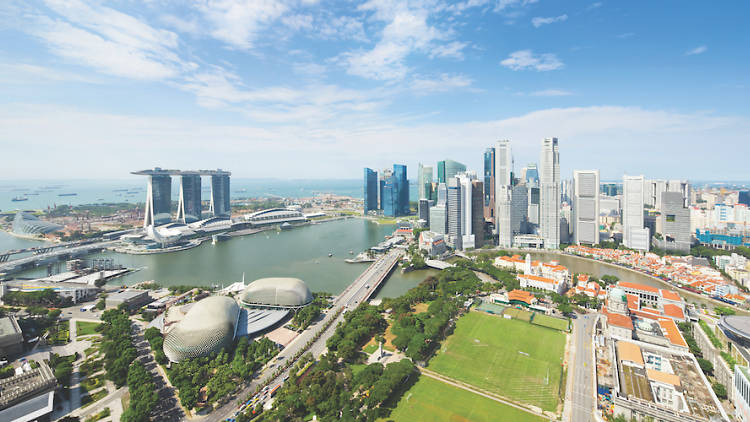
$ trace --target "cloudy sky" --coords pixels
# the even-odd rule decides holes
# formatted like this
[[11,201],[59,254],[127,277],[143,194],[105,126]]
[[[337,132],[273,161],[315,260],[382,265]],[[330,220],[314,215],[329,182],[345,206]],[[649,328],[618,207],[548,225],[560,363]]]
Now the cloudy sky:
[[314,178],[360,178],[364,166],[383,168],[395,162],[409,165],[409,177],[416,177],[416,164],[453,158],[480,172],[482,151],[499,139],[512,139],[517,169],[537,160],[542,137],[557,136],[560,143],[563,176],[578,168],[599,168],[604,179],[619,178],[624,173],[670,178],[747,180],[750,151],[750,32],[746,24],[750,3],[743,1],[702,2],[502,0],[370,0],[366,1],[286,0],[176,0],[44,1],[4,0],[0,2],[0,179],[100,177],[127,178],[129,171],[156,166],[172,168],[225,168],[240,177]]

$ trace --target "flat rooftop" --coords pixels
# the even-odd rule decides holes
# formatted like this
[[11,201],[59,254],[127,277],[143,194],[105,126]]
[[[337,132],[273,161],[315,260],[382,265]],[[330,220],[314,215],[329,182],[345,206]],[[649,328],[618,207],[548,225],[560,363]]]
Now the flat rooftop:
[[122,301],[126,301],[140,296],[144,294],[148,294],[148,291],[144,290],[128,289],[121,292],[114,293],[110,294],[107,298],[108,302],[109,300]]
[[22,334],[21,330],[14,317],[6,317],[0,318],[0,338],[11,335]]
[[231,172],[219,169],[213,170],[189,170],[167,169],[155,168],[153,169],[149,169],[131,172],[131,174],[138,175],[167,175],[171,176],[180,175],[198,175],[202,176],[225,175],[231,175]]
[[[720,404],[716,402],[710,386],[705,382],[700,369],[690,354],[675,351],[641,342],[637,344],[627,342],[617,341],[617,359],[616,366],[619,373],[620,387],[620,396],[633,397],[650,402],[658,406],[652,394],[650,382],[659,382],[673,385],[677,392],[683,395],[691,416],[709,420],[713,417],[722,416],[719,408]],[[644,367],[636,366],[628,362],[639,358],[634,354],[640,354]]]

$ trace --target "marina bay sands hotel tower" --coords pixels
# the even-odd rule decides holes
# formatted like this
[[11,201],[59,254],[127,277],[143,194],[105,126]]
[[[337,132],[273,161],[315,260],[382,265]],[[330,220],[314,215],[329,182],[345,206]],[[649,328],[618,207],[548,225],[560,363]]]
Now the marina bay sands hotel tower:
[[211,192],[209,212],[211,217],[224,218],[229,218],[231,213],[230,202],[230,172],[219,169],[215,170],[207,170],[187,171],[157,168],[133,172],[131,174],[148,176],[144,226],[167,224],[172,221],[171,208],[171,200],[172,176],[180,176],[180,185],[177,221],[186,224],[203,219],[201,200],[201,176],[211,176]]

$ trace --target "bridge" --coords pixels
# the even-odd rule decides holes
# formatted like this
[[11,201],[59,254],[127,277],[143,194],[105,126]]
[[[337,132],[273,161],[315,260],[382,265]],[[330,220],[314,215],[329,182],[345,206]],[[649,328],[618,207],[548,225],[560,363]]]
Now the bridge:
[[114,245],[116,241],[107,241],[105,242],[99,242],[82,244],[78,243],[74,246],[70,244],[62,245],[58,245],[46,248],[33,248],[32,252],[39,250],[39,253],[34,253],[30,256],[12,260],[7,259],[10,254],[0,255],[0,273],[4,273],[8,274],[32,267],[46,261],[55,260],[88,254],[105,248]]

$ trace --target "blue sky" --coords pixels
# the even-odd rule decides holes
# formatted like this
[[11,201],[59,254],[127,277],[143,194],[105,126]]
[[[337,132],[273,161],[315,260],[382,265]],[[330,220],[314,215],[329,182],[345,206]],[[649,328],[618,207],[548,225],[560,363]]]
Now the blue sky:
[[747,179],[750,119],[750,36],[744,20],[750,11],[747,2],[648,2],[517,0],[416,1],[234,0],[7,1],[0,2],[0,179],[97,177],[126,178],[131,170],[155,166],[175,168],[225,168],[242,177],[319,178],[360,178],[362,166],[381,168],[396,162],[407,164],[415,178],[417,161],[432,164],[445,157],[460,160],[479,172],[483,150],[499,139],[512,139],[516,168],[537,160],[542,137],[559,137],[563,176],[578,168],[599,168],[603,179],[619,178],[624,172],[656,178]]

